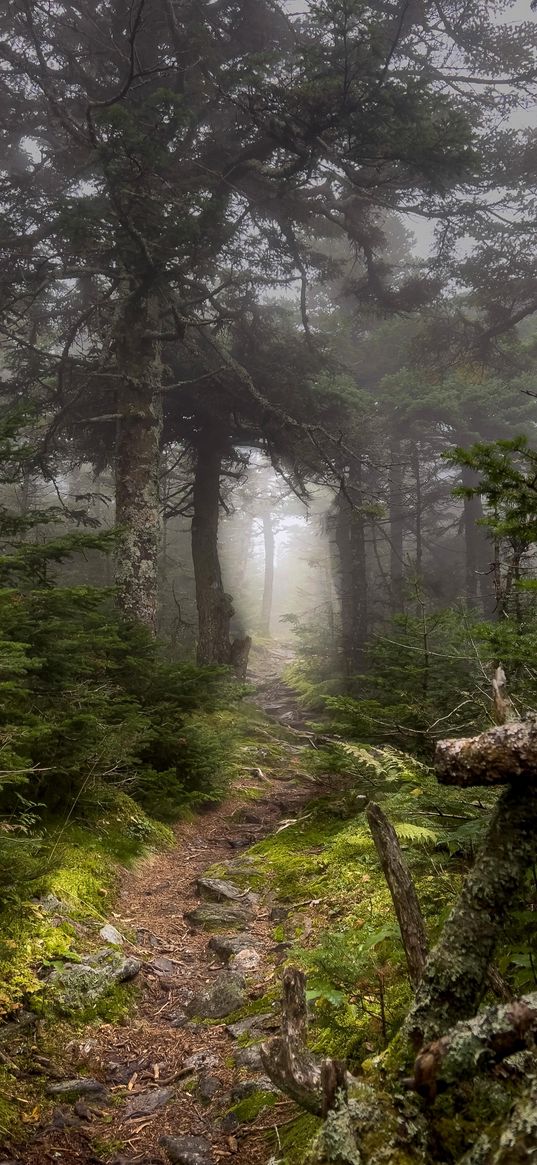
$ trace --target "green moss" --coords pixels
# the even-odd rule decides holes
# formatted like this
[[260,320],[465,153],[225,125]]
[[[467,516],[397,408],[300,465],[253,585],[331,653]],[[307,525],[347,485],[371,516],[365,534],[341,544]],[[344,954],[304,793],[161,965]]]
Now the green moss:
[[285,930],[283,925],[279,923],[273,930],[272,935],[274,942],[280,942],[285,941]]
[[4,1136],[9,1134],[14,1135],[21,1118],[20,1107],[17,1102],[18,1082],[6,1067],[0,1066],[0,1133]]
[[271,1108],[277,1103],[281,1094],[259,1091],[246,1098],[242,1099],[230,1109],[241,1123],[249,1123],[255,1120],[260,1113],[265,1109]]
[[322,1124],[321,1119],[308,1114],[300,1116],[291,1124],[279,1131],[279,1139],[284,1156],[283,1165],[304,1165],[309,1149]]

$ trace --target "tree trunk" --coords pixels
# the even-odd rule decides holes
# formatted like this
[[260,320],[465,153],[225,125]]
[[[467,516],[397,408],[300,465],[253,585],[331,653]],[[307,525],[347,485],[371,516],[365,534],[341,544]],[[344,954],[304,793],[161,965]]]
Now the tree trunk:
[[445,1033],[455,1023],[472,1015],[480,1004],[486,987],[488,968],[507,916],[528,869],[537,858],[537,787],[521,783],[504,791],[499,801],[486,836],[472,869],[467,876],[459,899],[445,924],[440,939],[430,955],[405,1027],[412,1044],[418,1047]]
[[119,604],[125,615],[142,623],[154,634],[156,630],[158,598],[159,496],[159,467],[162,424],[160,347],[156,341],[148,337],[148,333],[155,330],[160,315],[157,297],[139,292],[131,296],[121,319],[116,344],[117,366],[122,379],[119,395],[115,472],[116,486],[116,522],[120,531],[116,563],[116,582]]
[[223,452],[222,440],[216,430],[206,427],[199,435],[197,445],[197,456],[193,492],[193,505],[194,513],[191,530],[192,549],[198,616],[198,637],[197,658],[198,664],[227,664],[231,663],[230,622],[233,612],[230,598],[224,591],[218,551],[218,534],[221,467]]
[[400,440],[396,434],[392,434],[390,446],[389,497],[390,557],[391,604],[392,614],[398,614],[402,612],[404,604],[404,502],[403,497],[404,471],[402,461],[402,452]]
[[335,530],[335,539],[339,562],[340,591],[343,658],[347,675],[351,676],[363,670],[368,629],[368,606],[365,525],[362,509],[361,487],[361,467],[355,471],[354,481],[348,483],[350,498],[341,490],[337,499],[337,510]]
[[404,859],[400,844],[393,826],[379,805],[370,801],[366,808],[366,816],[392,899],[398,921],[407,962],[411,982],[415,988],[422,976],[426,960],[427,944],[424,922],[414,886]]
[[272,515],[268,512],[263,514],[264,560],[264,578],[260,630],[260,634],[269,637],[273,602],[274,570],[275,541]]
[[[465,593],[468,607],[473,610],[482,610],[485,615],[493,614],[495,606],[495,597],[491,571],[492,553],[492,546],[481,523],[483,516],[482,500],[479,495],[464,498],[463,507],[463,523],[465,550]],[[475,487],[479,480],[478,475],[469,467],[464,466],[461,472],[461,485],[466,488]],[[458,443],[464,445],[465,437],[463,436]]]

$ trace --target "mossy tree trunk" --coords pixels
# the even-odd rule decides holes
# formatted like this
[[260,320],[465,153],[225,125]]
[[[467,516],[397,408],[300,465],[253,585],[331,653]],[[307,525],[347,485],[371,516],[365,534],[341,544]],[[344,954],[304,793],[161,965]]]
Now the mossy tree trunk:
[[347,675],[351,676],[363,671],[365,663],[365,652],[368,630],[368,604],[365,523],[362,507],[361,483],[362,475],[361,465],[356,463],[353,467],[353,473],[347,484],[346,490],[340,490],[336,504],[335,540],[338,557],[343,659]]
[[199,664],[229,664],[231,660],[230,623],[233,612],[230,597],[224,591],[218,548],[219,507],[222,460],[225,451],[221,435],[213,426],[204,426],[197,439],[196,462],[193,490],[193,514],[191,537],[198,617],[198,636],[197,659]]
[[275,542],[273,518],[270,512],[264,512],[263,517],[264,561],[264,576],[260,630],[262,635],[269,637],[273,602]]
[[162,424],[161,369],[160,345],[154,337],[160,314],[156,293],[139,289],[129,297],[117,329],[116,358],[118,373],[121,378],[117,409],[118,415],[115,466],[116,521],[120,531],[116,562],[116,584],[119,604],[126,616],[142,623],[154,634],[157,627],[158,597],[159,503],[159,473]]

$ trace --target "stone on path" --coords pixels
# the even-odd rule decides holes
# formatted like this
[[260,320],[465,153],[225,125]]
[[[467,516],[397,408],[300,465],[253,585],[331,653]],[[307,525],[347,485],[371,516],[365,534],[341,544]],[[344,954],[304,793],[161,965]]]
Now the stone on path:
[[100,929],[99,934],[102,939],[106,942],[113,945],[120,946],[124,943],[124,939],[121,933],[111,924],[107,923]]
[[263,1066],[261,1058],[260,1045],[258,1044],[238,1049],[234,1054],[234,1059],[235,1065],[239,1068],[244,1068],[252,1070],[261,1070]]
[[218,1056],[211,1052],[202,1050],[194,1053],[184,1061],[182,1066],[183,1070],[195,1072],[205,1069],[213,1068],[217,1066],[219,1062]]
[[174,1095],[174,1090],[170,1088],[156,1088],[148,1091],[133,1098],[128,1105],[123,1115],[125,1120],[135,1119],[139,1117],[150,1115],[166,1104]]
[[201,877],[196,880],[196,888],[200,896],[215,902],[237,901],[245,897],[245,892],[234,885],[230,882],[217,878]]
[[206,903],[184,914],[185,919],[194,926],[198,926],[206,930],[214,930],[223,929],[230,926],[243,926],[251,920],[252,913],[247,905],[214,903]]
[[259,944],[259,940],[252,934],[246,932],[235,935],[214,935],[209,941],[208,948],[216,954],[221,959],[226,962],[233,956],[246,949],[250,950],[254,949]]
[[260,1092],[273,1093],[277,1092],[276,1087],[268,1077],[257,1077],[257,1078],[241,1081],[236,1084],[232,1090],[231,1096],[233,1101],[239,1101],[250,1097]]
[[237,1039],[241,1036],[251,1032],[258,1028],[265,1030],[266,1021],[273,1021],[274,1027],[278,1027],[279,1021],[270,1013],[261,1013],[256,1015],[250,1016],[231,1024],[225,1026],[228,1033]]
[[107,1094],[107,1089],[103,1083],[91,1077],[82,1077],[80,1078],[67,1079],[55,1083],[49,1084],[47,1088],[47,1094],[55,1096],[98,1096],[102,1097]]
[[211,1152],[211,1144],[205,1137],[191,1136],[163,1136],[160,1142],[166,1153],[172,1165],[213,1165],[214,1159]]
[[188,1004],[186,1010],[189,1016],[204,1019],[217,1019],[226,1017],[244,1006],[247,997],[242,978],[224,970],[209,987],[195,995]]
[[246,948],[233,955],[230,961],[230,965],[235,972],[246,973],[257,970],[261,964],[261,956],[254,948]]
[[51,974],[49,981],[53,989],[54,999],[58,1007],[68,1012],[75,1011],[94,1004],[104,996],[114,984],[125,982],[135,977],[141,969],[140,960],[133,958],[125,958],[115,949],[110,947],[87,957],[86,962],[77,964],[66,964]]

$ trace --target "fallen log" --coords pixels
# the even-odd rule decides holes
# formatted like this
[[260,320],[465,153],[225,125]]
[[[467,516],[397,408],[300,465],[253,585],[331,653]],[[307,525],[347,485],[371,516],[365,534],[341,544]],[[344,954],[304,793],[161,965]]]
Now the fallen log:
[[395,829],[379,805],[370,801],[366,808],[366,815],[375,845],[390,892],[398,922],[412,985],[416,987],[422,977],[427,955],[427,942],[424,922],[413,882],[410,876]]
[[470,1020],[459,1023],[439,1039],[430,1043],[421,1049],[414,1063],[414,1078],[408,1083],[411,1088],[429,1100],[433,1100],[436,1094],[466,1078],[470,1078],[479,1072],[485,1072],[509,1056],[534,1045],[537,1034],[537,991],[503,1005],[487,1008]]
[[526,787],[537,782],[537,718],[529,717],[524,720],[503,724],[473,737],[439,741],[436,747],[434,763],[438,781],[442,784],[464,787],[508,784]]
[[429,956],[405,1025],[405,1031],[416,1050],[446,1032],[459,1021],[475,1014],[486,990],[487,975],[496,943],[516,894],[523,882],[527,870],[537,858],[537,786],[517,786],[504,791],[498,803],[485,838],[471,870],[467,876],[459,898],[445,924],[439,940]]

